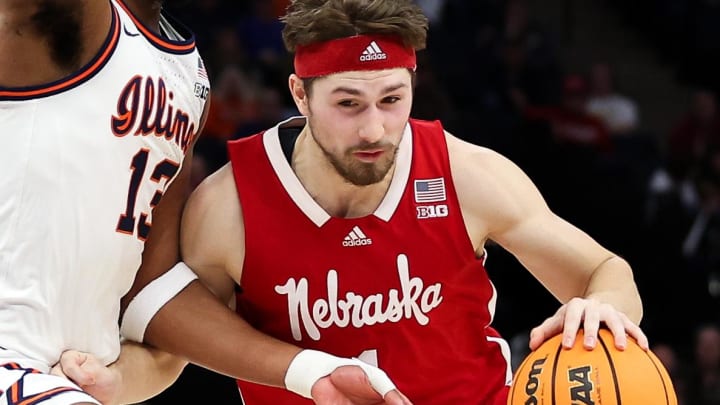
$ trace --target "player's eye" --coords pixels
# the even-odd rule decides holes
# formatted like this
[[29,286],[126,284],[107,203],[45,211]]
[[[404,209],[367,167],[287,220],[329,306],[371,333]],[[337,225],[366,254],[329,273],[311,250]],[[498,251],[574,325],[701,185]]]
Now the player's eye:
[[358,104],[351,100],[342,100],[338,102],[338,105],[345,107],[352,107],[357,105]]
[[384,98],[383,98],[382,102],[384,103],[391,104],[395,103],[400,100],[400,97],[394,96],[389,96]]

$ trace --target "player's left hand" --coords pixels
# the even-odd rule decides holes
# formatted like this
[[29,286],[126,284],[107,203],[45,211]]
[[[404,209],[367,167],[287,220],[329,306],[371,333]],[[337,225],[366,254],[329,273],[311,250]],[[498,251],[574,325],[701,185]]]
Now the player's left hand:
[[62,353],[60,360],[51,370],[51,374],[57,375],[67,378],[73,382],[104,405],[113,405],[117,404],[121,388],[122,378],[118,371],[104,365],[94,356],[90,354],[73,350],[68,350]]
[[412,405],[412,403],[406,396],[396,389],[387,393],[384,398],[374,389],[365,373],[360,367],[352,366],[343,366],[337,368],[329,375],[322,378],[315,383],[312,389],[312,398],[316,405],[326,405],[324,404],[343,405]]
[[530,336],[530,349],[535,350],[546,340],[558,334],[563,332],[562,345],[566,348],[573,348],[581,323],[584,330],[584,339],[583,346],[590,351],[597,345],[597,335],[602,322],[614,335],[614,342],[617,349],[624,350],[627,346],[627,336],[629,335],[635,339],[640,347],[647,351],[649,346],[648,339],[642,330],[624,314],[608,303],[602,303],[594,299],[588,299],[576,297],[560,307],[557,312],[531,331]]

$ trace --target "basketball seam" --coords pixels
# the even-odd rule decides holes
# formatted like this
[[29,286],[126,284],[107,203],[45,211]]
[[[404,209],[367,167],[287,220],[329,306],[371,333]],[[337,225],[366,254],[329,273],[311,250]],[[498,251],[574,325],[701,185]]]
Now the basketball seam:
[[[612,358],[606,345],[603,339],[601,338],[597,340],[600,342],[600,343],[607,358],[609,364],[613,379],[617,402],[618,405],[622,405],[622,400],[620,395],[617,376],[615,367]],[[600,337],[600,335],[597,336]]]
[[552,373],[551,380],[551,404],[556,405],[556,381],[557,367],[560,355],[563,349],[562,340],[560,340],[555,356],[553,363]]
[[[667,405],[670,405],[670,403],[668,395],[668,390],[665,381],[661,372],[658,366],[653,358],[648,352],[644,351],[645,355],[648,357],[658,373],[658,374],[663,385]],[[668,374],[668,379],[669,377],[669,372]]]

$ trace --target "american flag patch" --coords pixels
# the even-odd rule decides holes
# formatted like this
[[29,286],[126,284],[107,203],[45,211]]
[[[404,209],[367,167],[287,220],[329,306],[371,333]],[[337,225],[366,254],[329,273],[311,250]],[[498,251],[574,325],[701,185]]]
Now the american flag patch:
[[415,202],[420,203],[438,202],[446,200],[446,191],[444,182],[444,178],[437,178],[433,179],[414,180]]
[[209,80],[208,77],[204,64],[201,58],[198,58],[198,73],[197,71],[198,77],[199,77],[206,80]]

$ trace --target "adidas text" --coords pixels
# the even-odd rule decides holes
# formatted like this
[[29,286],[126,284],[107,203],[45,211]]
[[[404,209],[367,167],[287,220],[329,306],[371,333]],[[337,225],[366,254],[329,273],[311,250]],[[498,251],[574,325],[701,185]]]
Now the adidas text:
[[378,53],[380,54],[376,54],[362,55],[360,56],[360,60],[364,62],[366,61],[383,60],[387,59],[387,55],[384,53]]
[[372,243],[372,239],[368,238],[364,239],[352,240],[344,240],[341,244],[346,247],[358,246],[371,245]]

